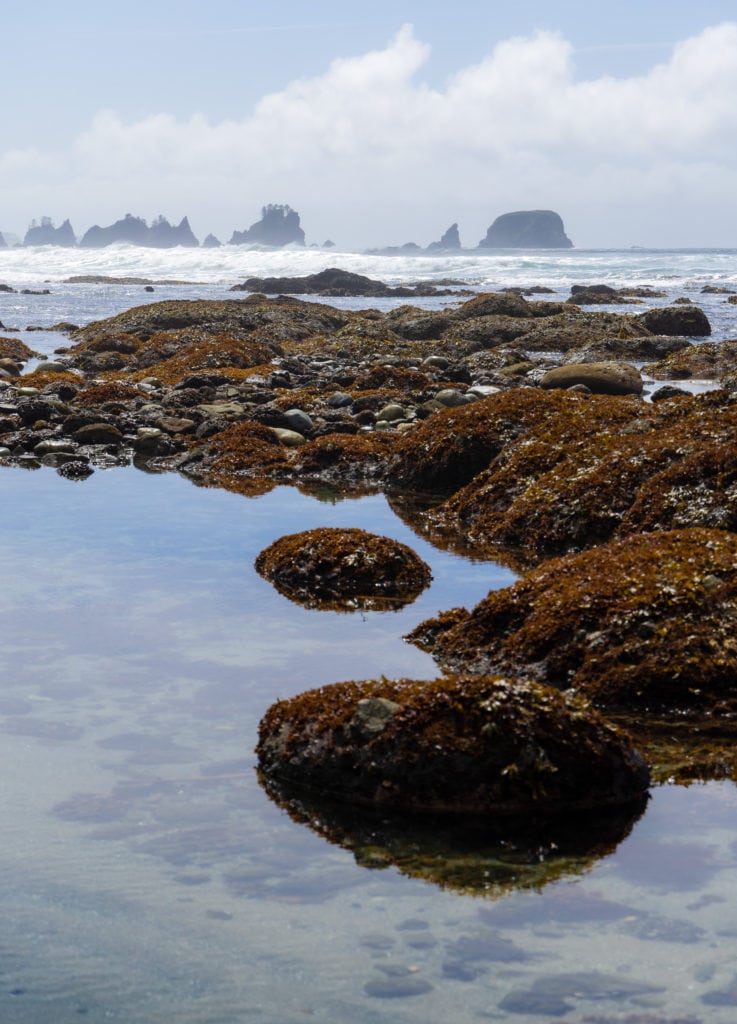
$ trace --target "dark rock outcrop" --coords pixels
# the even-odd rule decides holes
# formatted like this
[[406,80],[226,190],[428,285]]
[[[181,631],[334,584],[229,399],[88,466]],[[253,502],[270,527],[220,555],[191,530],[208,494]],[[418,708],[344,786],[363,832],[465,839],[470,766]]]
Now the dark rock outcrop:
[[447,230],[438,241],[432,243],[427,247],[428,251],[441,251],[460,250],[461,244],[458,228],[458,224],[454,222]]
[[562,219],[557,213],[545,209],[535,211],[517,211],[504,214],[497,218],[488,229],[486,237],[479,243],[479,248],[570,248],[574,245],[566,235]]
[[210,233],[205,237],[202,243],[202,248],[215,248],[220,247],[222,243],[219,240],[214,234]]
[[162,215],[155,219],[149,227],[144,219],[127,214],[124,218],[107,227],[95,225],[88,230],[79,242],[80,247],[89,248],[101,248],[119,242],[123,242],[140,246],[160,248],[172,248],[178,246],[194,247],[198,245],[198,241],[192,232],[187,217],[183,218],[179,225],[172,226]]
[[0,249],[7,248],[8,246],[6,241],[4,237],[3,236],[2,232],[0,232]]
[[262,208],[260,220],[251,225],[248,229],[241,231],[234,231],[229,244],[258,244],[266,246],[281,247],[292,244],[303,246],[305,242],[305,234],[301,227],[299,214],[287,205],[270,204]]
[[39,225],[33,220],[24,238],[23,245],[27,247],[49,245],[64,247],[74,247],[76,243],[76,237],[69,220],[65,220],[58,228],[54,228],[53,221],[48,217],[42,217]]
[[309,607],[348,611],[371,608],[396,609],[412,602],[431,581],[430,567],[407,546],[397,541],[358,529],[322,528],[282,537],[261,552],[254,563],[257,571],[289,599]]
[[353,804],[425,812],[484,815],[490,819],[533,812],[548,813],[630,802],[647,788],[649,776],[643,760],[624,737],[576,697],[532,684],[520,684],[505,678],[463,676],[424,681],[382,679],[332,684],[273,704],[260,723],[258,752],[261,771],[280,782]]
[[711,326],[707,317],[703,310],[696,306],[667,307],[651,309],[639,316],[639,320],[652,334],[677,335],[688,337],[703,337],[711,335]]
[[456,294],[455,291],[439,290],[431,285],[421,284],[410,286],[393,288],[380,281],[361,275],[335,268],[329,268],[318,273],[301,277],[261,278],[256,277],[250,278],[241,284],[233,286],[230,291],[245,291],[270,295],[277,294],[297,295],[308,294],[337,297],[344,296],[389,297],[421,297],[437,295]]

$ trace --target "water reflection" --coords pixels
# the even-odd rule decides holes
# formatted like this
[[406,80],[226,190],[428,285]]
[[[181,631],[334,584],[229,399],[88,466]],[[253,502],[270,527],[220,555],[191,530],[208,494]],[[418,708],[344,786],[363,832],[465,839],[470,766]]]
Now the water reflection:
[[[2,468],[1,475],[3,538],[0,548],[0,758],[3,840],[0,856],[0,916],[4,963],[0,1002],[2,1024],[69,1024],[83,1017],[137,1024],[288,1024],[308,1018],[327,1024],[425,1024],[429,1020],[553,1020],[554,1001],[525,1019],[514,1007],[538,1008],[542,988],[573,1008],[570,1020],[692,1020],[730,1024],[737,940],[731,909],[737,901],[736,787],[730,783],[658,787],[641,819],[577,844],[575,833],[560,850],[513,847],[444,835],[418,837],[339,820],[336,845],[270,800],[256,781],[253,752],[259,719],[274,700],[341,679],[386,675],[433,678],[433,661],[400,638],[442,608],[475,604],[492,588],[511,583],[512,573],[492,563],[474,563],[432,546],[395,517],[382,496],[322,503],[285,487],[254,499],[193,486],[177,476],[148,476],[131,469],[98,472],[75,487],[47,468],[31,473]],[[390,614],[339,615],[302,609],[285,601],[251,569],[257,553],[283,533],[331,525],[377,530],[412,546],[433,568],[433,585],[409,608]],[[478,899],[483,884],[496,885],[498,899]],[[478,884],[490,861],[498,874]]]
[[444,889],[495,899],[520,889],[541,889],[549,883],[587,872],[597,860],[614,852],[646,808],[646,795],[629,805],[591,813],[544,819],[539,818],[509,819],[496,826],[488,821],[431,816],[392,815],[338,803],[292,790],[259,772],[259,780],[269,797],[296,822],[309,828],[333,844],[351,851],[359,867],[382,870],[393,865],[404,875],[433,883]]

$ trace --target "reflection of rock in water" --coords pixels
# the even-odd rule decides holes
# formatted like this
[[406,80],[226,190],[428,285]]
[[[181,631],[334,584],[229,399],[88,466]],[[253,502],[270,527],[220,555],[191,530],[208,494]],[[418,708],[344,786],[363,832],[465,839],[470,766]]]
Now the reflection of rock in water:
[[308,826],[330,842],[352,851],[358,865],[371,869],[397,868],[402,874],[435,883],[443,888],[495,898],[519,889],[536,889],[569,875],[579,875],[589,870],[598,859],[610,854],[629,832],[646,807],[646,795],[627,805],[596,812],[542,819],[531,816],[494,825],[476,818],[453,820],[434,816],[392,815],[323,800],[312,795],[296,794],[260,773],[259,780],[269,796],[297,822]]

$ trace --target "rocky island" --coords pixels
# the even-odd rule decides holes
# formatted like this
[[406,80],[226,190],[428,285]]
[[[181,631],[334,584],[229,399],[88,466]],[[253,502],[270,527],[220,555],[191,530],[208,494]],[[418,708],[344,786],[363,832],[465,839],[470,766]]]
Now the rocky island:
[[489,228],[485,237],[479,243],[480,249],[497,248],[570,248],[574,245],[565,233],[563,222],[559,214],[549,210],[536,210],[534,211],[521,211],[506,213],[496,218]]

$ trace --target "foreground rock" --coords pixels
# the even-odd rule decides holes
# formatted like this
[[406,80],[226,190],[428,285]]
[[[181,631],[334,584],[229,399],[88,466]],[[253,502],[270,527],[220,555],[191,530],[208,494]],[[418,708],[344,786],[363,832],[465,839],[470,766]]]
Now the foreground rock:
[[693,529],[635,536],[578,555],[550,560],[509,588],[491,593],[470,612],[458,608],[419,625],[408,638],[435,656],[442,665],[453,671],[504,672],[562,689],[574,689],[601,706],[659,710],[737,711],[737,535],[715,530]]
[[414,811],[482,815],[492,819],[531,812],[550,813],[629,802],[646,790],[649,775],[643,761],[623,736],[575,698],[535,685],[524,685],[504,679],[462,676],[428,682],[384,679],[333,684],[272,705],[260,723],[258,751],[260,768],[267,778],[353,804]]
[[692,526],[737,530],[737,501],[730,471],[736,460],[737,404],[729,393],[716,391],[700,396],[681,395],[652,405],[634,397],[587,396],[568,391],[520,389],[501,393],[467,407],[438,414],[397,443],[387,478],[397,486],[449,495],[445,501],[428,509],[414,526],[426,533],[430,527],[438,538],[461,536],[478,552],[485,550],[490,557],[513,557],[518,567],[530,567],[543,557],[581,550],[629,533]]
[[255,566],[258,572],[273,583],[280,593],[308,607],[349,611],[361,608],[398,608],[413,601],[431,581],[430,567],[407,546],[396,541],[358,529],[320,528],[282,537],[262,551],[256,559]]

